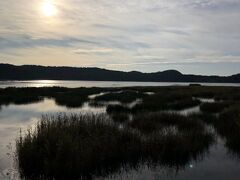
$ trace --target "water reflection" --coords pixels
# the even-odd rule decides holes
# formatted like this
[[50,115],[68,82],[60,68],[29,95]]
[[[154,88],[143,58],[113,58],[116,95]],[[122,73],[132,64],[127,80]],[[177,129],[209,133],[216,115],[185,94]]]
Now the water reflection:
[[[227,180],[225,179],[237,180],[240,174],[239,170],[240,166],[239,160],[230,158],[227,154],[227,150],[224,146],[224,143],[219,139],[217,144],[211,147],[207,156],[203,160],[199,161],[190,161],[187,168],[183,170],[179,170],[177,174],[172,169],[159,167],[154,169],[150,169],[150,168],[146,166],[142,166],[139,170],[133,170],[129,172],[114,176],[106,178],[108,180],[120,180],[124,179],[139,180],[146,180],[144,179],[152,180],[156,180],[160,179],[167,180],[187,180],[185,179],[194,180]],[[97,179],[100,180],[101,178]]]

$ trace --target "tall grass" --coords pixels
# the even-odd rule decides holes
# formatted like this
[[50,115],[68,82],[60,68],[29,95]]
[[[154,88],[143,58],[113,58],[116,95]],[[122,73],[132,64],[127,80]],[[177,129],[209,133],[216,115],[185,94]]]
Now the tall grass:
[[200,120],[196,119],[194,119],[188,116],[184,116],[176,113],[165,113],[159,112],[161,113],[141,113],[134,116],[132,122],[131,120],[130,125],[131,127],[139,129],[141,132],[146,133],[152,133],[156,131],[158,131],[164,128],[174,126],[176,127],[178,131],[183,132],[187,132],[187,133],[191,132],[195,133],[196,132],[204,132],[204,125]]
[[226,142],[226,146],[230,151],[231,152],[239,156],[240,158],[240,105],[235,105],[223,111],[219,116],[219,117],[215,123],[216,124],[214,124],[218,132],[221,136],[225,138]]
[[216,102],[212,103],[205,103],[201,104],[200,109],[201,111],[209,113],[219,113],[223,111],[224,109],[228,108],[231,104],[231,102]]
[[17,143],[17,147],[18,163],[21,175],[24,177],[33,178],[42,176],[43,177],[61,179],[77,179],[81,177],[86,178],[96,175],[97,176],[103,176],[112,172],[113,172],[126,162],[131,163],[135,163],[135,159],[138,158],[140,151],[139,151],[141,143],[140,136],[131,132],[128,130],[119,130],[118,126],[112,124],[106,115],[70,115],[72,116],[61,115],[57,116],[43,116],[41,120],[34,131],[29,131],[24,137],[20,137]]
[[18,104],[25,104],[38,102],[44,99],[42,97],[36,92],[29,88],[19,89],[19,90],[16,88],[8,88],[4,89],[1,89],[0,92],[0,105]]
[[[190,161],[194,159],[195,160],[204,155],[210,146],[214,141],[214,137],[212,133],[208,132],[205,128],[205,126],[200,120],[174,113],[141,113],[134,116],[132,121],[129,124],[132,128],[137,129],[148,137],[150,137],[149,143],[150,145],[148,153],[151,154],[151,161],[153,164],[158,163],[168,166],[180,167],[186,165]],[[155,145],[152,147],[150,146]]]
[[109,116],[113,119],[114,122],[119,123],[124,123],[128,121],[129,121],[130,117],[131,116],[127,113],[113,113]]
[[108,111],[106,112],[110,114],[117,113],[131,113],[132,111],[132,109],[123,105],[108,105],[106,111]]
[[202,112],[198,112],[200,113],[196,113],[190,114],[187,116],[193,119],[197,119],[202,121],[208,124],[208,125],[212,125],[216,123],[218,119],[218,116],[214,114],[210,113]]
[[181,110],[199,105],[201,101],[194,99],[193,100],[191,95],[183,94],[180,92],[175,93],[169,92],[167,93],[166,91],[166,94],[158,93],[155,94],[150,96],[143,99],[143,103],[141,104],[137,104],[133,109],[134,112],[145,111],[151,111],[170,110]]
[[[98,115],[86,114],[88,115],[74,115],[69,116],[62,114],[52,116],[43,116],[41,121],[37,125],[35,129],[31,131],[29,130],[27,134],[20,136],[16,143],[17,151],[16,150],[19,170],[22,178],[31,179],[40,178],[47,179],[92,179],[95,177],[104,177],[119,172],[120,168],[128,170],[133,168],[137,168],[142,164],[147,163],[148,165],[165,166],[175,168],[184,168],[189,161],[197,158],[206,152],[213,140],[212,135],[204,131],[187,131],[191,126],[189,122],[185,124],[185,122],[179,123],[177,121],[167,122],[168,120],[161,120],[167,124],[179,124],[179,133],[170,132],[165,134],[161,129],[155,130],[148,134],[142,133],[142,129],[131,128],[126,126],[119,128],[118,125],[112,122],[110,117],[104,114]],[[159,127],[158,123],[154,123]]]

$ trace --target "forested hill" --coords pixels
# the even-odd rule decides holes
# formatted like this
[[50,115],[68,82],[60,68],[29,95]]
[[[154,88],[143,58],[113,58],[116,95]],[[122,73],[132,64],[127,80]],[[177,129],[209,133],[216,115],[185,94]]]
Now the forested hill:
[[66,67],[49,67],[43,66],[29,65],[17,66],[9,64],[0,64],[0,80],[80,80],[103,81],[133,81],[156,82],[204,82],[227,83],[240,83],[240,74],[229,76],[224,77],[222,76],[213,76],[191,75],[186,75],[179,72],[175,70],[169,70],[160,72],[150,73],[144,73],[135,71],[129,72],[116,71],[97,68],[88,68]]

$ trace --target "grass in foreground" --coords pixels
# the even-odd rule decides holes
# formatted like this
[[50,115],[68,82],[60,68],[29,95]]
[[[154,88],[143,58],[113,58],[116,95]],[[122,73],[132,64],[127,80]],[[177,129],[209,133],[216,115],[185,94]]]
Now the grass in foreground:
[[56,116],[43,116],[33,133],[29,131],[24,137],[20,137],[17,143],[17,153],[20,172],[23,177],[32,178],[36,178],[41,177],[53,179],[70,179],[89,178],[92,176],[104,176],[115,171],[127,162],[134,164],[139,157],[141,141],[139,135],[133,133],[128,130],[119,130],[117,126],[110,122],[110,121],[105,115],[72,115],[70,116],[62,115]]
[[211,113],[219,113],[223,111],[223,110],[227,108],[232,104],[229,102],[216,102],[212,103],[205,103],[201,104],[200,109],[202,112]]
[[[180,118],[174,120],[170,118],[163,120],[162,118],[163,125],[173,125],[178,124],[179,130],[178,132],[171,131],[167,133],[163,132],[158,124],[154,122],[159,129],[150,129],[151,133],[146,134],[142,133],[142,128],[132,129],[130,127],[120,128],[105,114],[97,115],[74,115],[68,116],[59,114],[55,116],[43,116],[41,121],[37,125],[35,130],[29,132],[25,135],[20,137],[16,143],[17,151],[16,151],[19,169],[21,176],[27,179],[34,179],[38,178],[47,179],[92,179],[95,177],[104,177],[118,172],[122,168],[126,169],[138,168],[140,164],[145,163],[151,166],[160,165],[169,167],[182,168],[191,160],[196,159],[207,150],[213,141],[213,136],[205,131],[192,131],[188,132],[188,127],[192,127],[191,123]],[[145,116],[145,122],[149,118]],[[142,120],[135,118],[135,121]],[[177,123],[179,119],[182,123]]]
[[197,134],[196,132],[204,133],[205,132],[204,125],[200,120],[191,118],[192,117],[185,116],[175,113],[163,113],[159,112],[161,113],[142,113],[135,115],[129,125],[133,128],[139,129],[141,132],[146,133],[152,133],[163,129],[167,127],[176,127],[176,131],[179,132],[183,133],[187,132],[188,134],[192,133],[193,134]]
[[215,123],[216,124],[214,124],[218,132],[221,136],[225,138],[226,142],[226,146],[230,151],[231,153],[235,154],[240,157],[240,105],[235,105],[223,111],[219,116],[219,117]]
[[110,116],[114,122],[119,123],[124,123],[129,121],[130,117],[131,116],[127,113],[114,113],[110,115]]
[[[227,106],[224,105],[220,107],[212,107],[208,109],[208,112],[199,113],[190,115],[192,118],[201,120],[213,126],[216,130],[218,134],[222,137],[225,142],[225,145],[231,154],[235,155],[240,158],[240,104],[236,104],[234,103],[230,106],[227,102]],[[212,114],[212,112],[216,112],[220,113],[218,115]]]

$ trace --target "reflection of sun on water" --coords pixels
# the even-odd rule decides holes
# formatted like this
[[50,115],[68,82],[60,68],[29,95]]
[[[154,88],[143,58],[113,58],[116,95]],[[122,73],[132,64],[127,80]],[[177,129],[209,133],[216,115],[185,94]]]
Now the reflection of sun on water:
[[34,80],[36,81],[31,81],[31,82],[33,86],[31,87],[46,87],[55,86],[55,85],[57,82],[53,80]]
[[54,16],[55,14],[56,16],[57,10],[57,9],[53,2],[54,1],[49,0],[45,0],[43,3],[41,9],[42,7],[42,12],[45,16],[50,17]]

